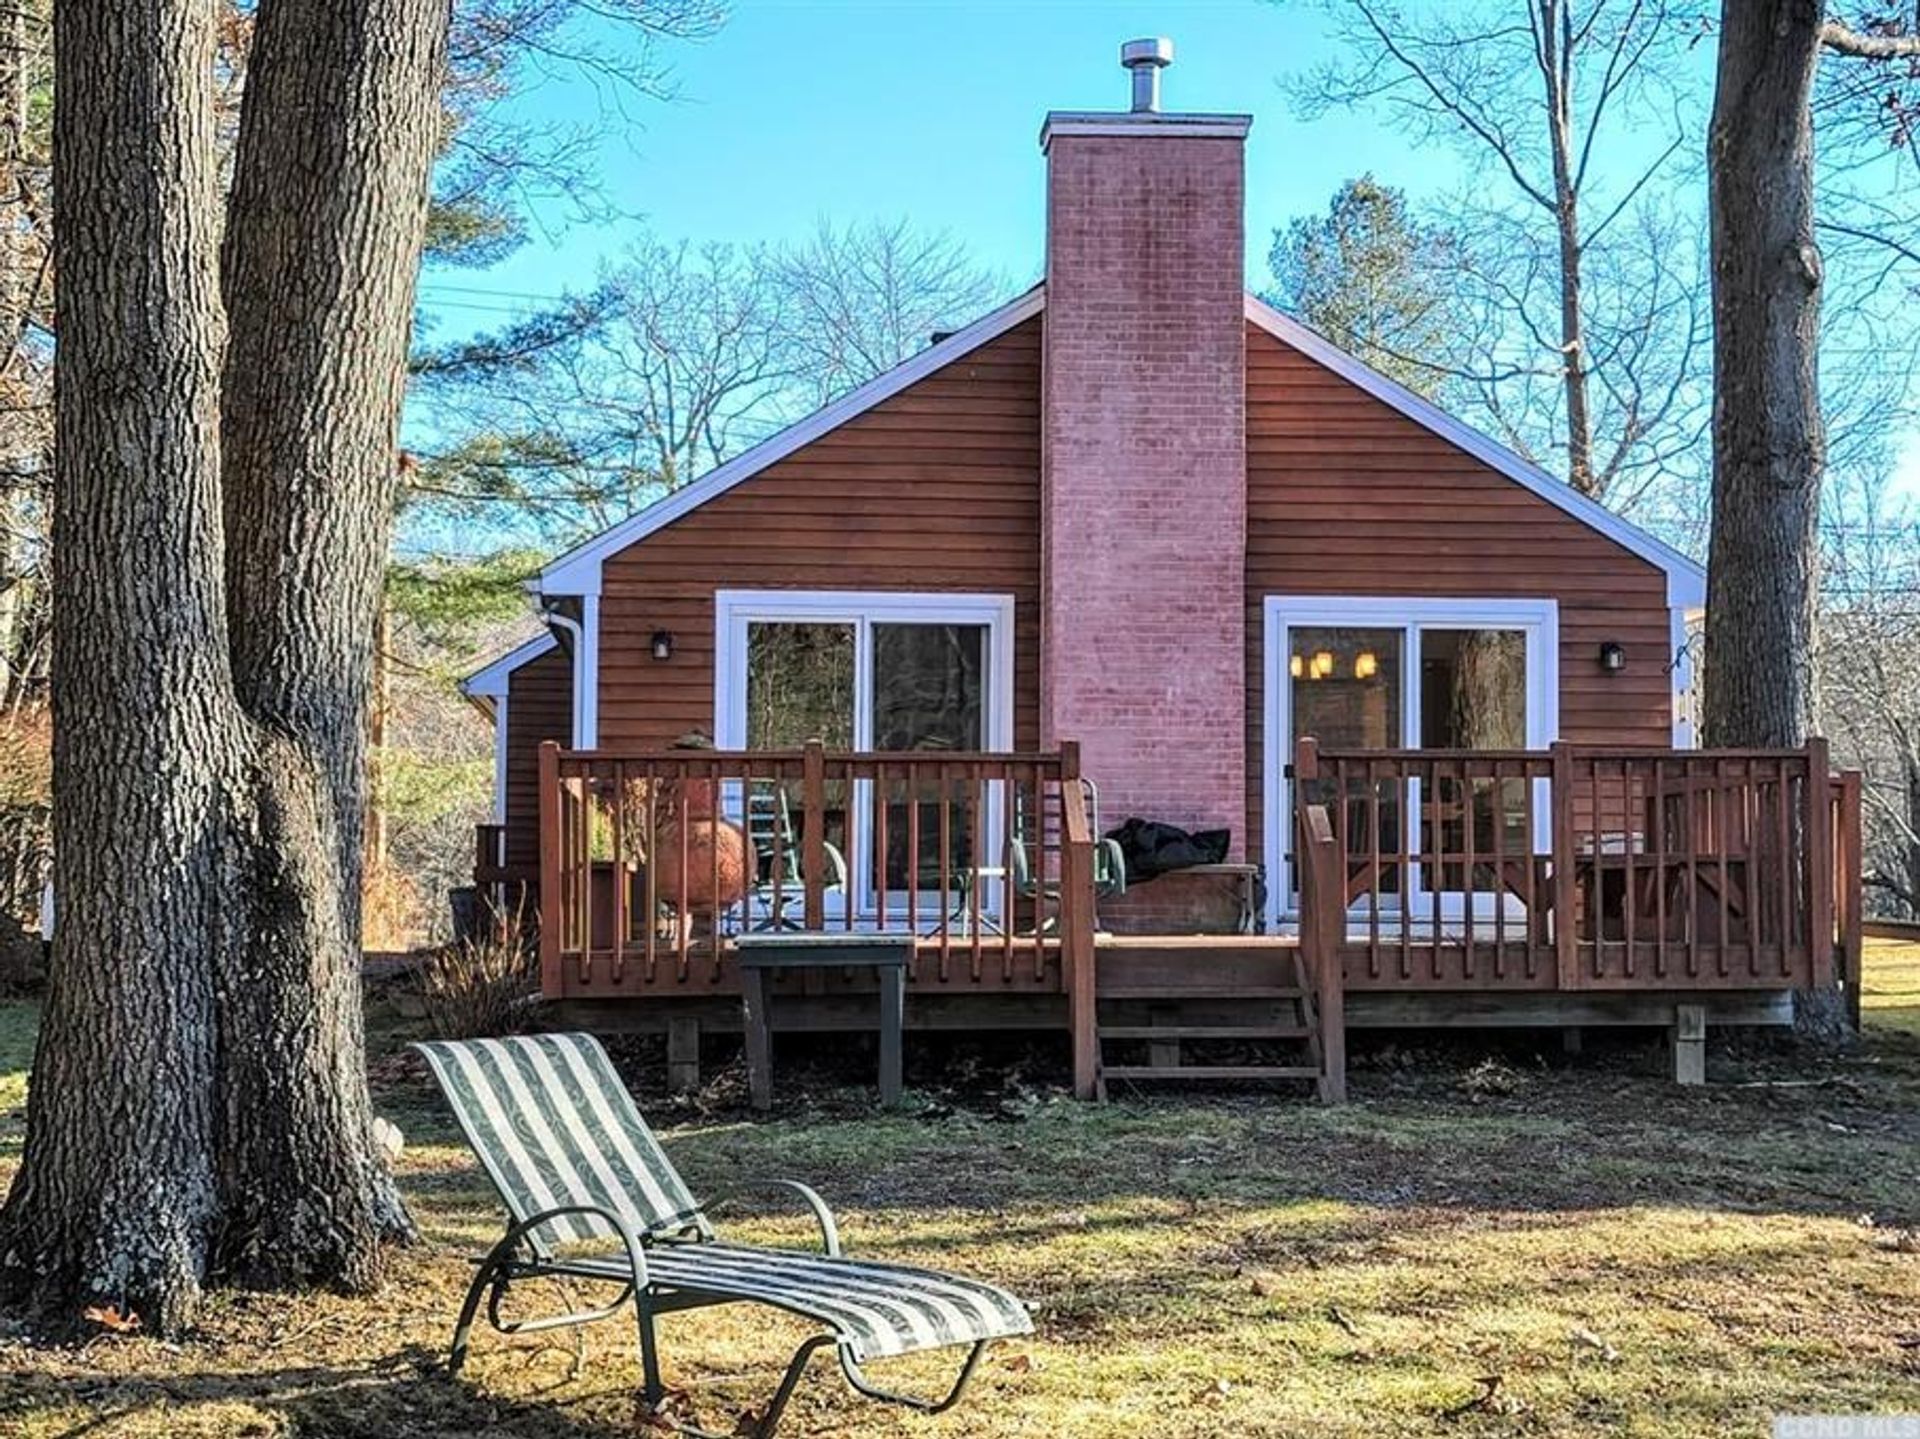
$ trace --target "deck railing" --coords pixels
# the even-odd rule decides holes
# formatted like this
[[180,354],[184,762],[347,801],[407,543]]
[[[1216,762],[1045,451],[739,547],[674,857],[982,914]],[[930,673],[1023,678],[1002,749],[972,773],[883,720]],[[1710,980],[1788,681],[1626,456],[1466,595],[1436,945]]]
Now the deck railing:
[[814,742],[786,751],[564,751],[549,743],[540,749],[541,854],[540,895],[542,988],[552,998],[735,990],[733,938],[745,932],[786,929],[913,934],[918,944],[915,984],[1061,992],[1064,987],[1063,947],[1092,940],[1090,857],[1077,843],[1088,824],[1075,747],[1048,754],[831,751]]
[[1545,751],[1336,751],[1307,739],[1294,754],[1295,834],[1312,806],[1324,806],[1341,874],[1318,894],[1302,887],[1301,931],[1335,916],[1347,987],[1622,989],[1792,988],[1828,983],[1858,937],[1858,781],[1831,775],[1824,740],[1793,750],[1663,751],[1556,745]]

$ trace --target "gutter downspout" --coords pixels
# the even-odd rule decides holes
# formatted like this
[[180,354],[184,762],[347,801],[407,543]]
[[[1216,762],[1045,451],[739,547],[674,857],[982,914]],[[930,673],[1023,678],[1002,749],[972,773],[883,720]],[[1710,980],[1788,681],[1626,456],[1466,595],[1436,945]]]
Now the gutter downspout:
[[571,654],[572,694],[572,747],[576,749],[591,748],[591,738],[583,732],[587,714],[584,701],[587,637],[581,622],[559,610],[548,606],[542,596],[541,612],[544,620],[550,624],[560,625],[570,632],[574,641]]

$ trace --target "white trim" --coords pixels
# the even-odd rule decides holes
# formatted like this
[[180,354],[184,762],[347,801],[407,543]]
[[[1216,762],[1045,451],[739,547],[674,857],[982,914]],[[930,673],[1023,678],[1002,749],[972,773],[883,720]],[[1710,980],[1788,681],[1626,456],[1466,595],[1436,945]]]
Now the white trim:
[[1504,475],[1517,482],[1666,573],[1669,605],[1690,608],[1704,607],[1706,575],[1702,565],[1530,463],[1517,454],[1376,371],[1309,328],[1247,293],[1244,312],[1250,322]]
[[[1012,595],[929,592],[775,590],[718,590],[715,595],[714,730],[716,747],[725,750],[745,747],[745,671],[747,627],[752,622],[844,622],[864,629],[874,623],[960,624],[984,625],[988,632],[983,715],[987,750],[1011,751],[1013,738],[1014,602]],[[868,678],[863,655],[856,655],[855,746],[861,749],[860,731],[866,722]]]
[[1688,628],[1703,614],[1700,609],[1675,605],[1670,608],[1670,636],[1668,658],[1671,680],[1671,738],[1673,749],[1694,749],[1699,743],[1694,719],[1698,704],[1698,696],[1695,692],[1696,673]]
[[[1472,627],[1522,629],[1528,634],[1526,748],[1543,749],[1559,736],[1559,606],[1557,600],[1460,597],[1357,597],[1318,595],[1266,595],[1263,600],[1262,671],[1263,711],[1262,794],[1264,858],[1269,878],[1266,922],[1271,933],[1281,924],[1290,887],[1284,826],[1290,816],[1284,773],[1292,758],[1291,694],[1284,681],[1285,631],[1297,625],[1372,626],[1403,629],[1411,641],[1402,645],[1402,748],[1418,748],[1415,728],[1419,715],[1418,636],[1421,629]],[[1546,805],[1536,804],[1536,826],[1546,820]]]
[[582,596],[582,616],[575,667],[576,674],[574,728],[577,748],[592,750],[598,745],[598,691],[600,644],[600,594],[596,591]]
[[[987,630],[983,677],[983,747],[989,751],[1011,751],[1013,738],[1014,600],[1011,595],[919,592],[724,590],[716,592],[715,702],[714,731],[718,749],[746,748],[746,670],[749,625],[758,622],[846,623],[855,630],[853,717],[853,749],[872,750],[872,626],[885,623],[980,625]],[[856,825],[847,856],[856,914],[869,914],[878,904],[872,885],[872,837]],[[991,852],[1003,820],[999,798],[991,794],[980,818]],[[869,781],[856,781],[850,814],[869,813]],[[946,899],[929,894],[934,910],[924,917],[939,921]],[[983,914],[997,914],[997,896],[982,895]],[[889,892],[889,913],[896,899],[904,912],[906,895]]]
[[468,698],[505,699],[513,671],[550,651],[558,642],[551,629],[543,629],[540,633],[491,661],[459,682],[459,689]]
[[1043,292],[1038,285],[1007,304],[750,449],[548,563],[538,578],[538,590],[549,595],[598,595],[601,587],[601,566],[604,559],[665,526],[783,458],[1037,314],[1043,309]]
[[[990,314],[550,562],[531,587],[548,595],[599,595],[603,560],[649,535],[984,344],[1043,311],[1044,287],[1038,285]],[[1698,563],[1550,475],[1503,446],[1372,369],[1310,329],[1249,293],[1243,299],[1247,320],[1627,549],[1662,570],[1668,577],[1669,604],[1699,609],[1705,602],[1705,571]],[[1180,117],[1188,122],[1235,117]],[[1109,116],[1106,122],[1124,125],[1130,122]]]
[[1050,112],[1044,119],[1039,138],[1041,152],[1046,154],[1053,139],[1062,136],[1131,137],[1151,136],[1245,139],[1254,118],[1249,114],[1184,114],[1157,112]]
[[494,823],[504,825],[509,821],[506,811],[508,786],[507,781],[509,734],[509,694],[503,692],[494,698],[494,793],[492,811]]

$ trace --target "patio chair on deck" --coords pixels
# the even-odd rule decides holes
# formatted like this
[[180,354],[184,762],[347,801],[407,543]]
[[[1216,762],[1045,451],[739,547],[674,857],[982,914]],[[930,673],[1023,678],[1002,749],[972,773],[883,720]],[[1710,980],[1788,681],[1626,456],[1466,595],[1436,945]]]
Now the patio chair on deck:
[[[417,1043],[511,1216],[505,1235],[482,1260],[455,1327],[449,1369],[459,1372],[483,1294],[493,1328],[507,1334],[589,1323],[623,1313],[630,1301],[637,1324],[646,1402],[657,1408],[666,1394],[657,1360],[656,1315],[733,1302],[760,1302],[821,1325],[793,1355],[754,1435],[771,1436],[811,1354],[831,1343],[849,1384],[865,1396],[937,1413],[956,1403],[991,1340],[1032,1332],[1025,1304],[1000,1288],[927,1270],[844,1258],[833,1215],[813,1189],[791,1181],[775,1181],[807,1203],[820,1227],[822,1254],[725,1244],[689,1190],[640,1116],[598,1040],[583,1034],[554,1034],[495,1040]],[[530,1320],[504,1321],[498,1311],[513,1281],[544,1276],[618,1284],[619,1295],[601,1308]],[[951,1390],[938,1399],[896,1394],[872,1385],[860,1366],[874,1360],[963,1343],[970,1348]]]
[[[969,919],[973,889],[979,889],[983,902],[1006,886],[1015,898],[1014,913],[1005,917],[1007,923],[1016,923],[1037,899],[1053,912],[1046,914],[1042,930],[1052,930],[1057,924],[1061,885],[1058,876],[1045,874],[1037,842],[1025,834],[1024,807],[1015,804],[1006,851],[1006,865],[975,866],[959,872],[947,923],[952,924]],[[1096,899],[1124,894],[1128,885],[1125,858],[1119,842],[1102,833],[1097,788],[1091,780],[1082,780],[1088,797],[1090,828],[1095,837],[1093,850],[1094,894]],[[983,907],[980,918],[982,928],[999,928]]]
[[[797,908],[804,914],[805,898],[802,843],[794,829],[786,787],[779,782],[748,780],[746,802],[746,825],[755,865],[754,882],[750,898],[749,927],[758,930],[800,930],[805,925],[788,911]],[[848,865],[839,848],[828,841],[821,846],[827,873],[823,876],[824,892],[847,895]]]

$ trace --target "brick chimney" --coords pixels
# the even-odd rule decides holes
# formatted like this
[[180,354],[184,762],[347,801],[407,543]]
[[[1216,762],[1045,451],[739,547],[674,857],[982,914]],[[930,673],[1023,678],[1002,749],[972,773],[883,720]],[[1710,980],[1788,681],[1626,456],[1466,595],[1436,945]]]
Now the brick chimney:
[[1098,783],[1106,823],[1134,814],[1198,828],[1231,827],[1236,857],[1246,851],[1246,814],[1244,180],[1245,115],[1173,114],[1159,110],[1159,70],[1173,58],[1170,41],[1146,39],[1123,46],[1122,62],[1133,75],[1133,108],[1121,113],[1051,113],[1040,136],[1048,167],[1046,302],[1044,322],[1042,532],[1042,740],[1080,740],[1084,772]]

